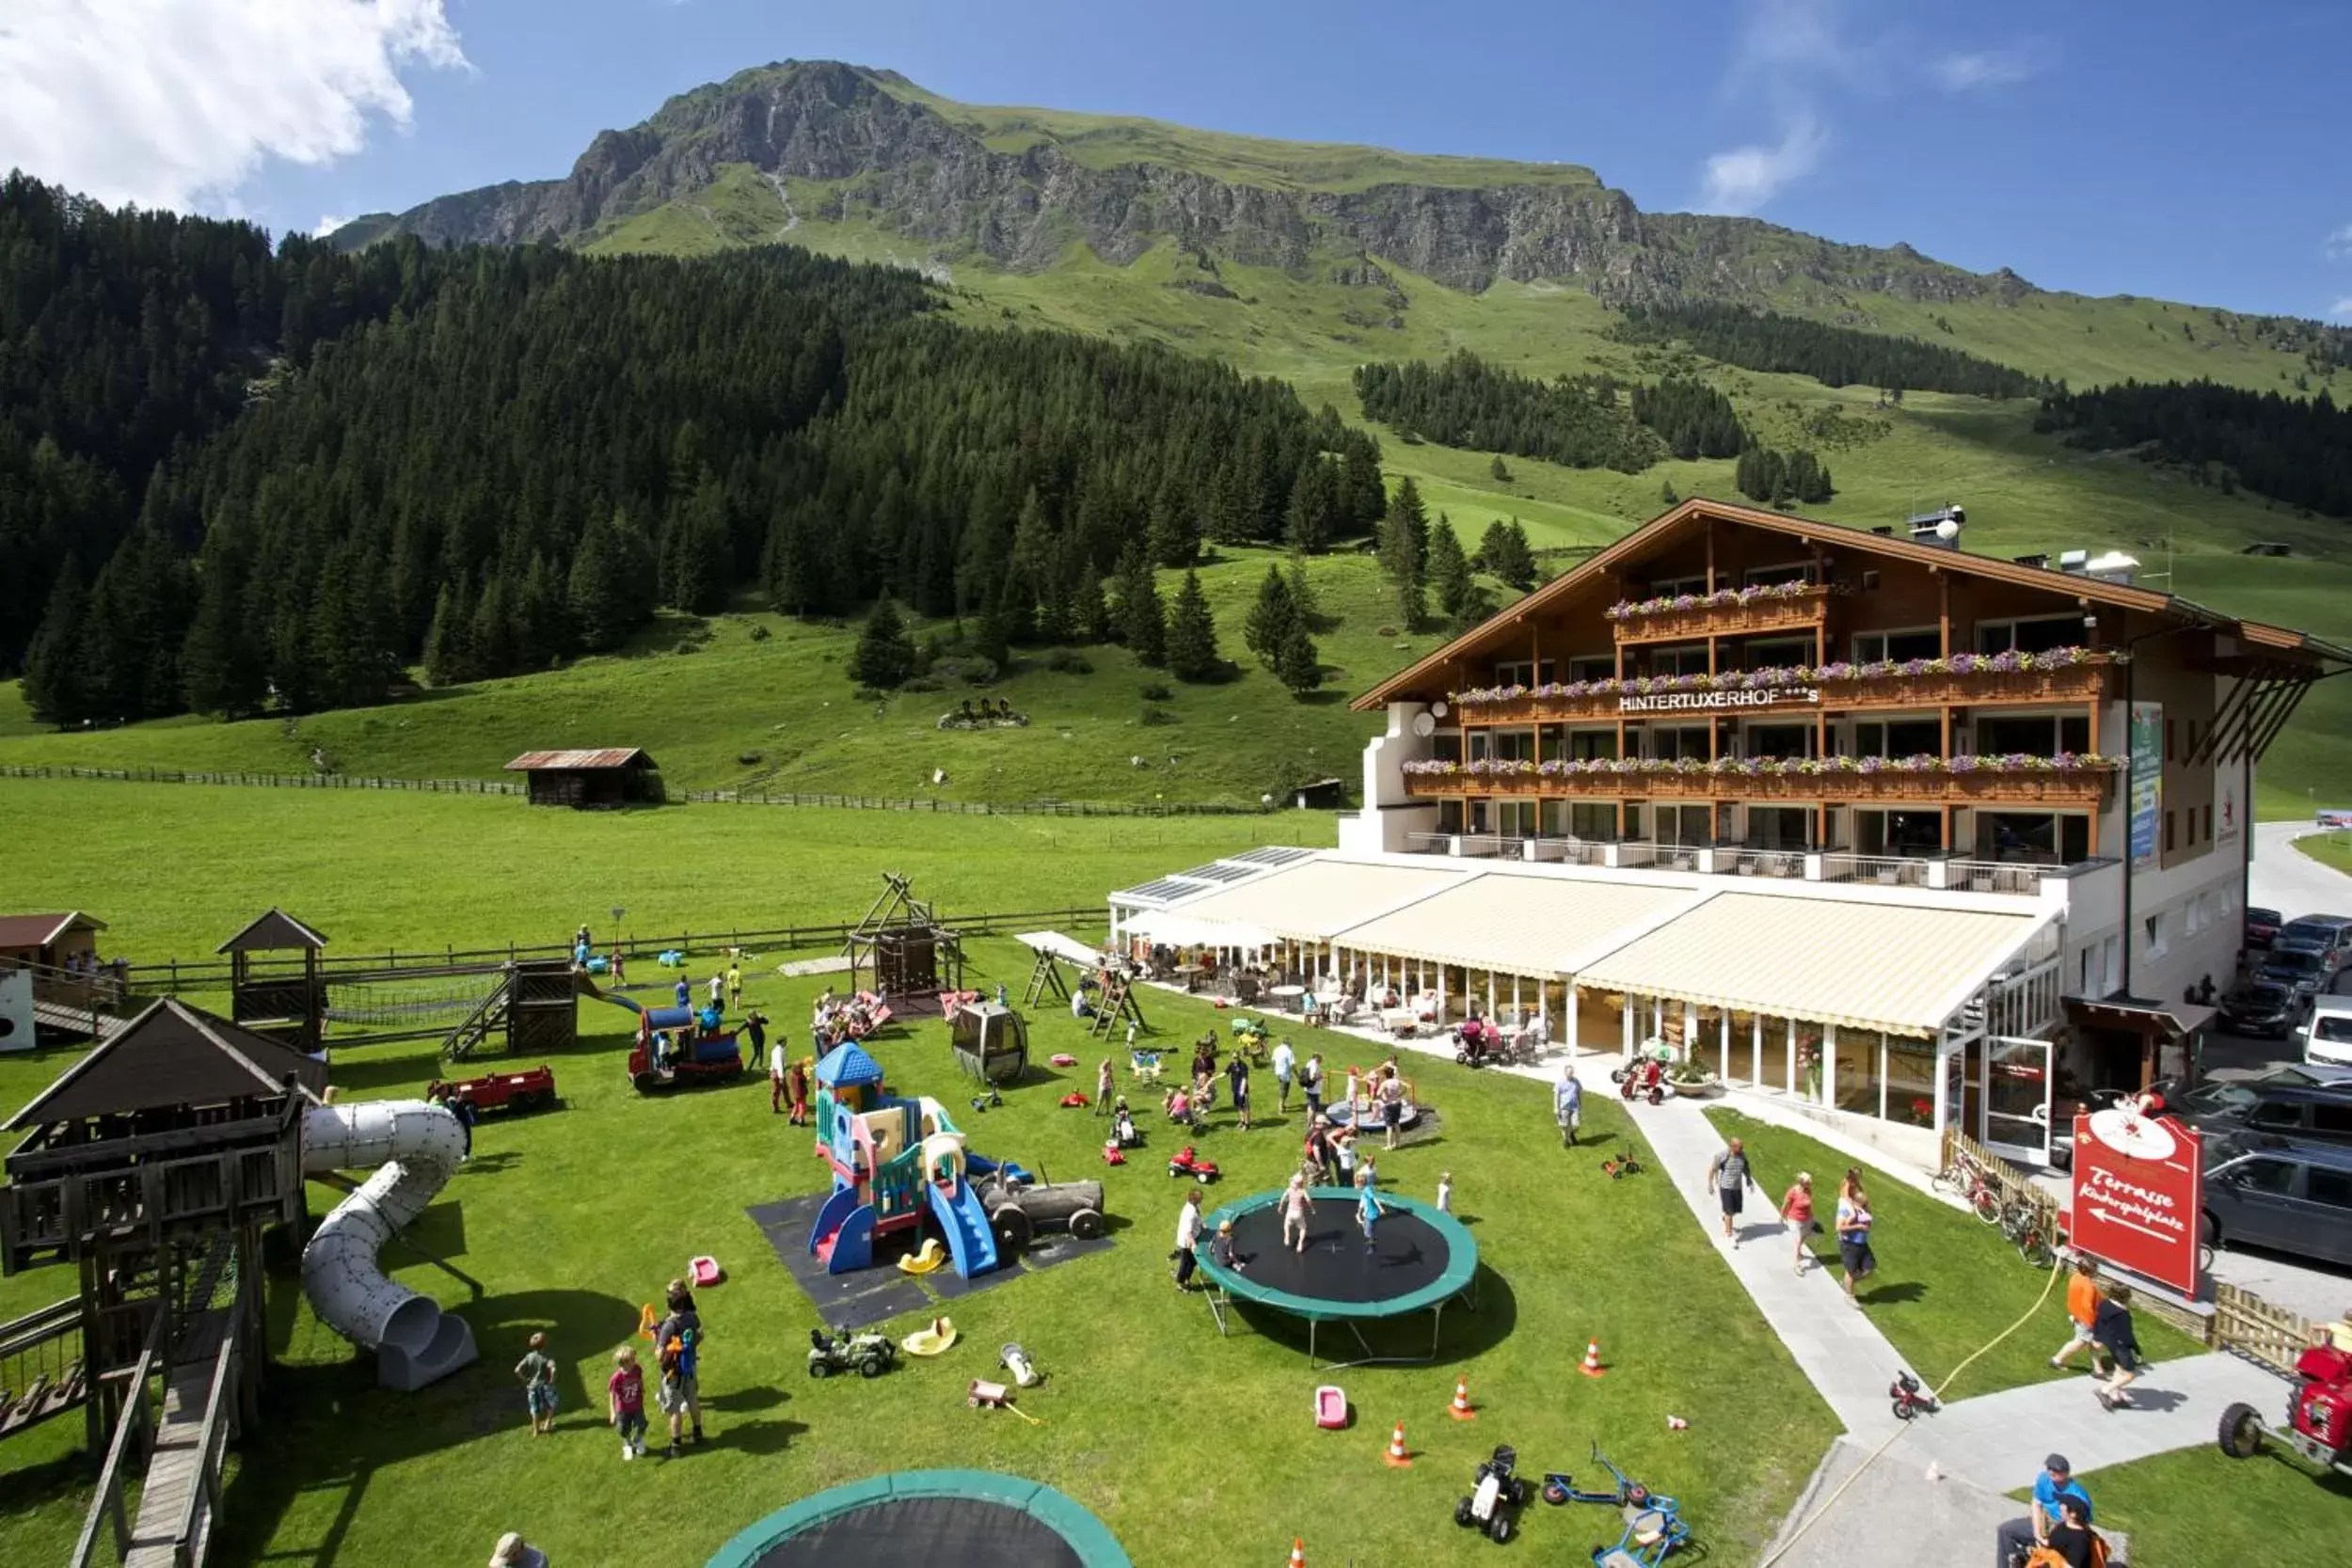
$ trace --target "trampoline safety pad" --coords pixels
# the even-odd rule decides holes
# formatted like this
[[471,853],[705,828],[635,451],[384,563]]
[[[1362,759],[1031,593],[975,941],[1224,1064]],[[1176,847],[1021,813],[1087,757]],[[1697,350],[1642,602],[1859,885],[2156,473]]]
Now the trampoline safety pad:
[[768,1516],[738,1534],[709,1560],[708,1568],[1131,1568],[1130,1560],[1105,1528],[1079,1504],[1059,1492],[1022,1478],[976,1470],[936,1470],[894,1473],[820,1492]]

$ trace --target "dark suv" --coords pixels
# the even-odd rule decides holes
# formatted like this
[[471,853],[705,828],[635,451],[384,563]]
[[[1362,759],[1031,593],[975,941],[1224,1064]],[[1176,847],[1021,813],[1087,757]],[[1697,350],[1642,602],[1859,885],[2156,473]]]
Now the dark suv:
[[2208,1246],[2245,1243],[2339,1264],[2352,1263],[2352,1147],[2263,1138],[2249,1141],[2219,1140],[2207,1153],[2201,1237]]
[[2273,944],[2255,978],[2288,987],[2308,1000],[2328,990],[2335,975],[2334,955],[2328,950],[2308,942],[2290,942],[2283,933]]
[[2236,1035],[2283,1039],[2292,1037],[2312,1007],[2311,998],[2296,991],[2294,988],[2272,981],[2255,979],[2229,992],[2220,1003],[2219,1012],[2222,1027]]
[[[2212,1079],[2173,1099],[2171,1109],[2209,1138],[2254,1135],[2284,1135],[2352,1142],[2352,1068],[2306,1063],[2283,1066],[2254,1078],[2226,1081]],[[2209,1166],[2218,1157],[2208,1155]]]

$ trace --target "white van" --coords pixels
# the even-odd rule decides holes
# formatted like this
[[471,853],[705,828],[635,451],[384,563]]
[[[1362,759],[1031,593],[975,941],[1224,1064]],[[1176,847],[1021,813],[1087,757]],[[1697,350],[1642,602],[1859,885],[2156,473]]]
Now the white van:
[[2324,994],[2316,999],[2314,1007],[2301,1031],[2305,1061],[2352,1066],[2352,996]]

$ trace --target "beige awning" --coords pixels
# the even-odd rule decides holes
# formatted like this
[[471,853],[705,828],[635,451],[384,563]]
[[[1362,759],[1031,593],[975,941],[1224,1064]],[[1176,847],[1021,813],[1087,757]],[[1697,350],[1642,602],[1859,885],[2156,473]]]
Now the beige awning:
[[1807,897],[1721,894],[1595,963],[1577,976],[1582,986],[1910,1036],[1931,1035],[2029,940],[2042,923],[2040,916]]
[[1614,949],[1702,897],[1684,887],[1638,885],[1496,871],[1478,876],[1339,934],[1333,940],[1345,949],[1534,977],[1570,977],[1580,964]]
[[1184,901],[1164,911],[1148,911],[1133,920],[1131,927],[1167,941],[1215,942],[1217,929],[1319,942],[1372,917],[1447,888],[1464,879],[1462,869],[1411,867],[1335,860],[1315,860],[1227,889]]

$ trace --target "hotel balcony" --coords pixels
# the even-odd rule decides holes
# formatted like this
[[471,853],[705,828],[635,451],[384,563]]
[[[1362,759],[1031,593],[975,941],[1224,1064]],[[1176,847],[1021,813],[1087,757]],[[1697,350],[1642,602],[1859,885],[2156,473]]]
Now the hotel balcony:
[[1761,633],[1810,630],[1824,624],[1830,589],[1817,584],[1796,583],[1762,588],[1725,590],[1708,595],[1686,595],[1614,606],[1608,613],[1620,644],[1686,641],[1710,637],[1750,636]]
[[2107,800],[2117,770],[2112,758],[2084,757],[2005,759],[1835,759],[1828,765],[1756,763],[1706,764],[1536,764],[1529,762],[1406,764],[1404,778],[1408,797],[1418,800],[1489,798],[1597,800],[1760,800],[1797,803],[1870,801],[1933,805],[2028,803],[2097,809]]
[[1685,713],[1763,716],[1820,711],[1914,710],[1943,705],[1991,706],[2093,702],[2103,698],[2109,656],[2099,650],[2062,649],[2028,657],[1962,656],[1952,660],[1920,660],[1732,673],[1718,676],[1629,677],[1529,688],[1500,688],[1456,693],[1454,703],[1465,723],[1514,724],[1604,721]]

